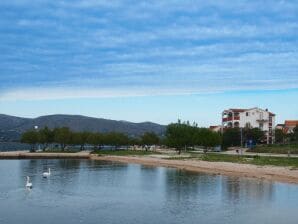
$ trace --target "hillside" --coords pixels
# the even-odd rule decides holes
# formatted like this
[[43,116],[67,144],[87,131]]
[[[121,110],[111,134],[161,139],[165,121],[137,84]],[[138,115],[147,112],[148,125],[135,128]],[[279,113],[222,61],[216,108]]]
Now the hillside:
[[47,126],[52,129],[56,127],[69,127],[73,131],[79,131],[102,132],[112,132],[112,131],[125,133],[131,136],[137,136],[141,135],[145,132],[154,132],[159,135],[163,134],[165,130],[165,126],[150,122],[135,123],[126,121],[120,121],[89,117],[77,115],[55,115],[43,116],[31,119],[29,118],[16,117],[2,114],[0,117],[0,141],[18,141],[22,133],[27,130],[31,129],[35,126],[38,126],[40,128]]

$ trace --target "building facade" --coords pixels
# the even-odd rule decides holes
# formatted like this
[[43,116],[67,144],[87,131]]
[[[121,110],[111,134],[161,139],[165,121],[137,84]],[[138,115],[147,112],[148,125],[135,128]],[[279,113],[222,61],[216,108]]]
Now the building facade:
[[257,108],[245,109],[228,109],[223,111],[222,116],[222,125],[223,129],[226,128],[258,128],[265,132],[266,139],[266,143],[269,144],[273,144],[274,142],[274,136],[275,118],[275,114],[274,114],[270,112],[266,108],[265,110],[255,107]]

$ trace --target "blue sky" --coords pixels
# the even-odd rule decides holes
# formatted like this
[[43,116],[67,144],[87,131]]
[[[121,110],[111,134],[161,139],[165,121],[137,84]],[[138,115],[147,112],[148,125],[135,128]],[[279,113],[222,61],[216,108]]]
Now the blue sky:
[[29,117],[57,113],[81,114],[85,115],[138,122],[148,120],[165,124],[180,119],[195,121],[204,126],[219,123],[221,110],[230,107],[251,107],[258,106],[269,109],[277,114],[279,123],[286,119],[298,119],[298,20],[298,1],[240,1],[232,0],[213,1],[175,0],[171,1],[155,0],[150,1],[72,0],[0,0],[0,113]]

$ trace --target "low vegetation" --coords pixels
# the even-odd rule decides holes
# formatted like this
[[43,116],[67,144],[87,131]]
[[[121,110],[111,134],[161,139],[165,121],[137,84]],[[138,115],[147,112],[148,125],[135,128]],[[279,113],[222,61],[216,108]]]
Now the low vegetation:
[[[285,166],[289,167],[298,168],[298,158],[279,157],[251,156],[247,156],[229,155],[217,153],[209,153],[205,154],[191,153],[188,159],[194,159],[211,162],[229,162],[233,163],[250,164],[262,166],[268,165],[273,166]],[[185,157],[174,157],[170,159],[185,159]]]
[[251,150],[249,150],[249,152],[264,153],[268,153],[285,154],[289,154],[287,153],[294,154],[298,154],[298,144],[277,144],[275,145],[266,145],[258,146],[255,148]]

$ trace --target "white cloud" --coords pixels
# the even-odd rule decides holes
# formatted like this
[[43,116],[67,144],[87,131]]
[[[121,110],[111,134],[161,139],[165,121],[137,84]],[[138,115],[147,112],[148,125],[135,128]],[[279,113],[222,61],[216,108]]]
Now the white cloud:
[[[209,1],[175,0],[170,2],[159,0],[147,2],[139,1],[111,1],[106,0],[62,1],[54,1],[2,0],[0,4],[21,8],[24,13],[20,16],[14,12],[7,12],[1,17],[0,28],[10,27],[9,31],[0,34],[0,47],[4,53],[0,55],[0,82],[1,98],[21,99],[22,93],[26,100],[30,97],[60,97],[86,97],[118,96],[161,94],[177,94],[237,90],[245,88],[254,89],[262,89],[296,88],[298,56],[297,33],[297,13],[298,6],[289,2],[278,2],[271,4],[258,1],[222,1]],[[87,90],[74,91],[73,86],[81,86],[85,89],[89,84],[94,90]],[[36,86],[40,86],[42,95],[36,94]],[[69,90],[62,92],[61,86]],[[95,90],[96,86],[106,90]],[[230,86],[232,79],[235,84]],[[22,90],[15,90],[18,86]]]

